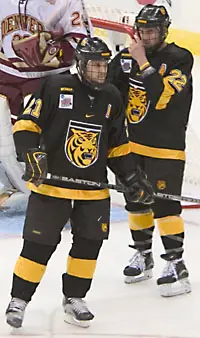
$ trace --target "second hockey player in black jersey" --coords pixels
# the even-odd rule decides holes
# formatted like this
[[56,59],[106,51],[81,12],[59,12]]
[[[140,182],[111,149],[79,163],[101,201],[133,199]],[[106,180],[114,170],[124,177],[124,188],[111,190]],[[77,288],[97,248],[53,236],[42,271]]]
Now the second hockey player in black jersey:
[[88,309],[83,299],[86,295],[91,285],[99,252],[104,239],[108,239],[110,218],[110,203],[109,190],[66,183],[46,179],[47,172],[58,175],[107,183],[107,166],[117,175],[122,183],[131,190],[127,195],[127,199],[134,202],[152,203],[152,189],[143,172],[134,168],[134,163],[125,131],[123,105],[119,91],[112,85],[106,83],[108,63],[111,53],[106,44],[98,38],[85,38],[79,42],[76,52],[78,74],[57,76],[47,79],[39,91],[34,95],[14,126],[14,136],[18,158],[26,163],[24,180],[28,181],[28,186],[31,191],[25,222],[23,234],[24,241],[22,251],[14,269],[12,289],[11,293],[12,299],[6,311],[7,321],[11,326],[21,327],[25,309],[27,304],[31,299],[44,274],[47,263],[60,241],[61,232],[66,223],[70,218],[73,236],[73,243],[68,257],[67,270],[62,276],[63,296],[63,304],[67,322],[87,327],[94,316]]
[[[121,51],[111,62],[111,75],[112,81],[121,92],[126,106],[126,113],[131,149],[136,161],[145,171],[156,192],[160,192],[177,195],[181,195],[181,190],[185,160],[185,139],[188,120],[192,99],[192,79],[191,72],[193,64],[193,57],[189,51],[173,43],[167,44],[165,40],[167,36],[170,19],[165,6],[145,5],[136,17],[135,22],[135,35],[130,47]],[[181,215],[181,203],[174,201],[157,199],[151,208],[127,201],[126,208],[129,212],[129,221],[132,237],[134,241],[134,247],[137,251],[131,262],[125,269],[126,282],[134,282],[138,280],[149,278],[152,274],[153,261],[151,251],[154,226],[154,220],[156,218],[165,252],[162,256],[166,261],[166,267],[161,278],[157,282],[161,287],[161,295],[169,296],[190,291],[190,286],[187,278],[188,272],[182,259],[184,234],[184,224]],[[176,283],[179,279],[182,283],[176,289]]]

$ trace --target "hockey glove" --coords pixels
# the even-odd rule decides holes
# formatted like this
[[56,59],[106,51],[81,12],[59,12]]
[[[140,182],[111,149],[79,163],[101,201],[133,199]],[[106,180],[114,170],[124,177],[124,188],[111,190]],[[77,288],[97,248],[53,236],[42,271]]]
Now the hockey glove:
[[135,171],[123,177],[118,178],[118,180],[124,187],[128,188],[128,191],[124,193],[126,199],[130,202],[147,204],[151,204],[154,202],[153,193],[153,189],[150,182],[147,179],[147,177],[145,173],[138,167]]
[[31,67],[35,67],[43,65],[46,65],[54,67],[58,67],[60,62],[57,57],[59,51],[61,46],[60,42],[53,41],[54,34],[50,32],[40,32],[28,37],[18,40],[13,40],[12,46],[17,56],[23,59],[25,63]]
[[22,178],[24,181],[28,181],[33,183],[37,186],[38,186],[43,183],[43,182],[47,175],[48,170],[47,159],[47,154],[39,149],[37,148],[33,148],[28,150],[28,152],[22,154],[23,159],[25,163],[25,172]]

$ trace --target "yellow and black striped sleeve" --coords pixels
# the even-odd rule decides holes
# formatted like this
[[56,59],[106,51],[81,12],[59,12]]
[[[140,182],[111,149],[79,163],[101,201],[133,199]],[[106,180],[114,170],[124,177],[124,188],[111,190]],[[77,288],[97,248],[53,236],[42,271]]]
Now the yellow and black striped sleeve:
[[42,132],[49,120],[52,113],[51,107],[52,103],[52,98],[50,93],[52,93],[50,81],[48,80],[42,82],[40,89],[31,97],[23,111],[20,114],[13,128],[13,133],[16,150],[19,159],[21,158],[21,154],[31,148],[36,148],[39,146]]
[[176,56],[171,55],[172,61],[168,68],[167,73],[163,76],[158,71],[150,72],[148,76],[148,69],[145,69],[143,75],[143,83],[146,90],[147,95],[147,99],[151,101],[151,103],[155,108],[157,110],[164,110],[167,106],[167,105],[175,100],[177,95],[184,95],[184,89],[189,85],[190,87],[191,77],[191,72],[193,65],[193,58],[192,54],[188,51],[184,49],[179,49]]

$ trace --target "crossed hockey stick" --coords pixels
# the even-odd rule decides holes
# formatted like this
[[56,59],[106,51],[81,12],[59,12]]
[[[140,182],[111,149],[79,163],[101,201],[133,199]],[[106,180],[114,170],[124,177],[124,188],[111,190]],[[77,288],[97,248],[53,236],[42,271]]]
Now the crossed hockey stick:
[[[80,184],[88,186],[91,186],[99,188],[106,188],[117,191],[123,193],[131,191],[131,190],[121,185],[117,185],[108,183],[98,182],[87,180],[63,176],[53,175],[50,173],[47,174],[47,179],[51,179],[52,180],[66,182],[76,184]],[[156,198],[171,200],[178,201],[182,201],[186,202],[195,203],[197,204],[200,203],[200,199],[187,196],[182,196],[169,194],[161,193],[155,193],[152,195]]]

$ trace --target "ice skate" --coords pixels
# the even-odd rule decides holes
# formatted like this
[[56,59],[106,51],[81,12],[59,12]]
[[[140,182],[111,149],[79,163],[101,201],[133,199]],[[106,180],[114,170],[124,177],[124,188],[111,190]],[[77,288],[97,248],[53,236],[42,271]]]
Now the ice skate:
[[63,302],[63,306],[65,314],[65,319],[64,319],[67,323],[87,328],[88,327],[90,326],[90,322],[94,317],[94,316],[89,310],[87,306],[85,301],[81,298],[70,298],[64,297]]
[[182,258],[176,259],[172,256],[170,258],[169,254],[164,254],[160,256],[167,261],[166,265],[164,269],[161,277],[157,279],[157,284],[159,287],[161,296],[165,297],[169,297],[183,294],[191,292],[191,285],[188,278],[189,274],[184,262]]
[[11,326],[15,328],[19,328],[22,326],[25,310],[27,304],[28,303],[23,300],[16,298],[12,298],[6,310],[6,322]]
[[152,278],[153,274],[152,275],[152,270],[154,266],[154,262],[152,257],[152,253],[150,249],[148,250],[143,250],[145,251],[137,250],[136,252],[130,260],[130,262],[128,266],[126,266],[123,272],[126,277],[125,278],[125,283],[134,283]]

